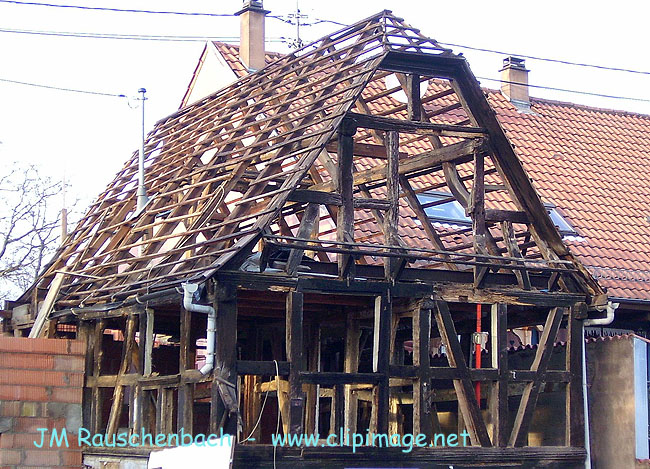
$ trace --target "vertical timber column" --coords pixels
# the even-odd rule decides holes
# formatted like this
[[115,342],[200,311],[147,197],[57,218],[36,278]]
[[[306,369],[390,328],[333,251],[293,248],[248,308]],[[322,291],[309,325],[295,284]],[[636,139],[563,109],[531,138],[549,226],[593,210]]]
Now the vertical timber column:
[[408,74],[406,84],[408,103],[408,115],[410,120],[415,121],[422,121],[422,108],[420,92],[420,76],[416,74]]
[[426,442],[431,441],[432,435],[432,426],[430,397],[431,389],[431,374],[429,353],[430,345],[431,321],[431,310],[423,308],[419,303],[413,313],[412,323],[413,337],[413,363],[416,368],[417,377],[413,387],[413,432],[415,435],[422,434],[426,435]]
[[178,389],[177,428],[179,432],[182,428],[187,433],[191,432],[193,428],[193,422],[194,384],[185,382],[186,371],[195,369],[193,348],[194,349],[192,329],[192,313],[181,307],[180,316],[180,344],[179,369],[181,377],[181,383]]
[[391,317],[392,310],[391,303],[391,299],[388,292],[375,298],[373,354],[373,372],[380,374],[378,383],[373,390],[373,417],[370,429],[372,433],[386,434],[388,432],[389,414],[389,376],[390,354],[390,339]]
[[[399,216],[399,193],[400,189],[399,180],[399,133],[394,131],[390,131],[386,133],[387,166],[386,183],[386,197],[389,204],[389,209],[384,219],[384,225],[385,241],[388,246],[397,246],[399,242],[398,230]],[[385,278],[393,283],[399,274],[400,259],[395,257],[387,257],[384,264],[385,268]]]
[[[94,342],[93,325],[91,321],[79,321],[77,332],[77,340],[83,341],[86,345],[84,371],[85,376],[89,377],[93,375]],[[85,429],[92,429],[92,405],[93,389],[84,385],[83,392],[82,422]]]
[[305,370],[305,362],[303,354],[303,293],[294,291],[288,293],[286,300],[286,350],[287,358],[290,363],[289,388],[289,433],[297,435],[303,433],[303,427],[304,399],[299,373]]
[[575,306],[569,311],[568,326],[568,337],[566,355],[566,369],[569,373],[569,382],[566,389],[566,445],[573,447],[585,447],[584,406],[584,400],[582,383],[583,365],[583,344],[584,340],[583,323],[582,319],[577,318],[581,312],[579,308]]
[[508,372],[507,339],[507,304],[493,304],[491,311],[491,354],[492,368],[497,369],[498,375],[498,380],[494,382],[491,391],[490,399],[493,427],[493,433],[492,440],[494,446],[503,447],[507,446],[509,434],[507,433],[508,423]]
[[[356,124],[352,120],[344,119],[339,127],[338,144],[338,172],[337,176],[338,190],[342,200],[342,205],[338,211],[337,218],[337,241],[342,242],[354,242],[354,217],[353,194],[353,163],[354,141],[353,137],[356,132]],[[338,270],[340,278],[354,277],[354,257],[348,254],[338,254]]]
[[216,339],[210,414],[210,431],[217,434],[221,427],[224,433],[237,434],[237,412],[238,402],[236,390],[237,377],[236,368],[237,352],[236,348],[237,340],[237,295],[236,286],[229,284],[217,285],[214,305],[216,312]]
[[[348,312],[346,319],[345,354],[344,361],[344,372],[349,373],[357,373],[359,364],[360,321],[357,312]],[[345,385],[345,414],[344,423],[345,429],[351,433],[355,433],[357,428],[357,420],[358,402],[355,394],[353,394],[351,385]]]
[[[487,232],[485,216],[485,207],[484,200],[485,196],[484,175],[484,155],[477,150],[474,154],[474,162],[475,170],[472,191],[471,208],[473,223],[474,245],[475,253],[480,254],[484,254],[488,251],[486,247],[487,241]],[[478,266],[474,266],[474,287],[478,288],[481,284],[488,270],[488,267]]]

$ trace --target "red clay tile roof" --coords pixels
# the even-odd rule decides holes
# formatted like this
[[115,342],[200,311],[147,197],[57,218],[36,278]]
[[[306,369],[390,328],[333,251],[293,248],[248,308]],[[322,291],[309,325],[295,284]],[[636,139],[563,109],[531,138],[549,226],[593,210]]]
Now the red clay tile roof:
[[[650,181],[650,116],[619,111],[601,109],[569,103],[532,98],[532,113],[521,113],[500,92],[485,89],[488,100],[544,202],[553,203],[576,230],[581,237],[565,239],[571,250],[608,291],[609,297],[650,300]],[[246,72],[238,57],[238,47],[221,43],[214,43],[238,76],[243,76]],[[415,240],[427,240],[421,228],[415,225],[400,228],[400,234]],[[372,238],[378,231],[373,219],[369,217],[356,227]],[[371,106],[375,112],[381,113],[383,103],[379,100]],[[268,53],[267,63],[280,55]]]
[[650,143],[650,116],[531,98],[532,114],[521,113],[498,91],[486,90],[488,99],[505,131],[543,200],[555,204],[584,240],[565,239],[571,249],[613,297],[650,300]]

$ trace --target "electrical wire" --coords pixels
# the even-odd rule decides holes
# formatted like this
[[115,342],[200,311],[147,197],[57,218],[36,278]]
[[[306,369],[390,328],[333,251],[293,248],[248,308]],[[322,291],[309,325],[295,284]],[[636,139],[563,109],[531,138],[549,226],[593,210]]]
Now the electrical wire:
[[[195,42],[218,41],[239,41],[240,37],[220,37],[198,36],[148,35],[128,34],[106,33],[77,32],[67,31],[26,30],[0,27],[0,33],[8,33],[49,36],[82,38],[105,39],[136,40],[179,42]],[[284,38],[267,38],[266,42],[284,42]]]
[[0,82],[29,86],[53,90],[86,94],[92,95],[112,97],[124,98],[127,96],[125,94],[121,94],[101,92],[88,90],[84,90],[54,86],[21,81],[2,78],[0,78]]
[[650,75],[650,71],[644,71],[625,68],[621,68],[601,65],[577,62],[529,55],[523,54],[516,54],[490,49],[464,45],[440,42],[439,44],[452,47],[456,47],[464,49],[503,55],[525,58],[542,61],[567,65],[592,68],[604,70],[623,72],[635,74]]
[[589,96],[598,97],[621,100],[640,102],[650,103],[650,99],[621,96],[592,92],[551,87],[540,85],[533,85],[519,82],[507,81],[499,79],[484,77],[476,77],[477,79],[508,84],[526,86],[532,88],[564,92]]
[[30,6],[38,6],[63,8],[98,11],[104,11],[126,13],[162,14],[188,16],[226,17],[233,17],[238,15],[233,14],[219,13],[197,12],[162,11],[154,10],[130,9],[126,9],[106,7],[94,7],[79,5],[57,4],[11,0],[0,0],[0,3]]

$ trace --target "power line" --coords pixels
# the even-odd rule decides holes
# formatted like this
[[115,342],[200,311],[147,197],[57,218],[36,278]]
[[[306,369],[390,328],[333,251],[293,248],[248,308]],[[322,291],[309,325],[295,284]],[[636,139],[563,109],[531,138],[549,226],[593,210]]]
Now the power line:
[[591,92],[582,91],[551,87],[540,85],[533,85],[524,83],[484,77],[476,77],[477,79],[508,84],[526,86],[532,88],[543,89],[547,90],[564,92],[589,96],[623,100],[650,103],[650,99],[620,96]]
[[[213,40],[218,41],[239,41],[240,37],[221,37],[169,35],[150,35],[128,34],[106,33],[79,32],[63,31],[29,30],[6,28],[0,28],[0,33],[5,33],[35,35],[65,37],[103,39],[140,40],[178,42],[204,42]],[[267,42],[284,42],[284,38],[267,38]]]
[[56,4],[36,2],[32,2],[13,0],[0,0],[0,3],[4,3],[20,5],[37,6],[77,9],[83,10],[102,11],[134,13],[159,14],[163,14],[187,16],[227,17],[232,17],[237,16],[234,14],[219,13],[197,12],[162,11],[154,10],[126,9],[103,7],[94,7],[78,5]]
[[76,89],[60,87],[49,85],[20,81],[2,78],[0,78],[0,82],[29,86],[53,90],[85,94],[102,96],[124,98],[127,96],[123,94],[110,93]]
[[521,54],[517,54],[489,49],[450,43],[439,42],[438,44],[470,50],[492,53],[495,54],[519,57],[542,61],[574,66],[585,67],[603,70],[607,70],[645,75],[650,75],[650,71],[644,71],[593,64],[584,63],[536,56]]

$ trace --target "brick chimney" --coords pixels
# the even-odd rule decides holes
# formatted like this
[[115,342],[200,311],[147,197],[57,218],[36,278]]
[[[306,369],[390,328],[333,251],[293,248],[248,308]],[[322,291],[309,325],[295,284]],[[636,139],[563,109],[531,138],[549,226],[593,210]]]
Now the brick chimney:
[[240,59],[245,66],[250,70],[258,70],[262,68],[266,65],[265,58],[265,16],[270,11],[264,10],[262,0],[244,0],[244,8],[235,14],[240,16]]
[[503,67],[501,71],[501,93],[505,96],[517,107],[523,109],[530,110],[530,101],[528,85],[528,75],[529,71],[525,67],[525,60],[511,56],[504,59],[503,63]]

